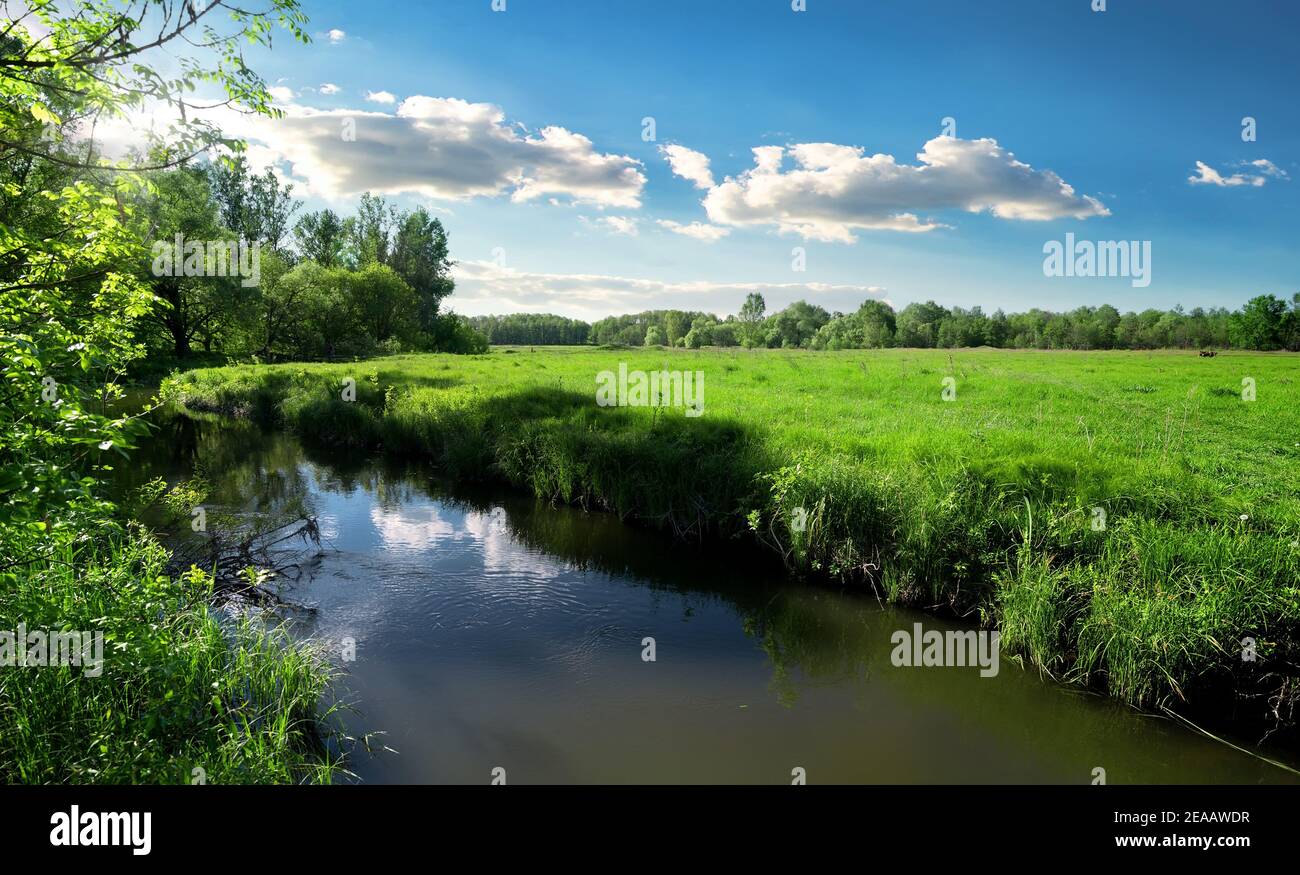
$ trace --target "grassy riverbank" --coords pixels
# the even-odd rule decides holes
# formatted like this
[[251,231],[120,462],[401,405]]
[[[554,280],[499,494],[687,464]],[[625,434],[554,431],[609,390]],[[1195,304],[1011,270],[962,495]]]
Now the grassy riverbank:
[[[1104,689],[1121,700],[1148,707],[1191,703],[1222,714],[1229,707],[1250,720],[1289,715],[1299,695],[1295,662],[1300,625],[1300,359],[1285,355],[1154,353],[898,350],[841,352],[561,348],[495,349],[486,356],[404,356],[338,365],[249,366],[189,372],[164,385],[169,396],[195,409],[265,417],[323,443],[433,458],[455,477],[501,479],[553,499],[604,509],[690,537],[754,537],[783,554],[793,571],[872,587],[893,602],[973,614],[1003,630],[1003,645],[1061,678]],[[601,408],[595,402],[597,373],[630,369],[704,372],[704,416],[688,418],[681,409]],[[1242,659],[1244,638],[1255,639],[1256,660]],[[341,398],[348,379],[356,381],[356,401]],[[1243,400],[1243,379],[1253,381],[1255,400]]]
[[[331,717],[321,711],[334,672],[314,647],[250,621],[223,625],[209,609],[210,582],[205,574],[168,575],[166,551],[148,535],[135,531],[89,536],[51,548],[37,532],[24,540],[11,530],[2,541],[8,561],[0,575],[0,630],[24,641],[24,650],[16,651],[16,640],[7,640],[7,660],[0,674],[0,784],[251,783],[329,782],[341,769],[339,758],[328,750],[320,729]],[[55,634],[84,636],[56,666],[42,648]]]

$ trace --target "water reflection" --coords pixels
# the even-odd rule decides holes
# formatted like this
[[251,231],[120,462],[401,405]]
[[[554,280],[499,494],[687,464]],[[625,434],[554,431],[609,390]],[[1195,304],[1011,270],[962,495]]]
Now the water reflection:
[[[611,516],[583,513],[492,489],[450,487],[424,471],[357,456],[309,453],[291,436],[265,432],[248,423],[177,417],[166,419],[123,481],[203,475],[212,485],[211,502],[240,513],[313,513],[319,520],[326,550],[311,580],[292,585],[288,597],[319,609],[301,618],[304,633],[334,642],[356,640],[358,661],[347,665],[350,697],[360,703],[354,733],[383,729],[396,753],[358,761],[355,770],[369,781],[486,783],[494,766],[506,768],[510,782],[789,782],[792,768],[806,768],[809,782],[1091,782],[1094,767],[1105,767],[1109,782],[1291,782],[1295,776],[1171,724],[1042,680],[1004,658],[998,677],[983,679],[976,668],[895,668],[890,662],[890,634],[919,620],[928,628],[948,628],[937,618],[882,608],[869,598],[784,583],[778,570],[742,543],[703,551],[622,525]],[[642,661],[644,638],[655,638],[656,661]]]

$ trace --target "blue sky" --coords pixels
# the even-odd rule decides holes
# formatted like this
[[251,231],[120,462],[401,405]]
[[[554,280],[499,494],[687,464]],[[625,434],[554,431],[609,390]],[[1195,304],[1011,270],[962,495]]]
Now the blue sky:
[[[903,305],[930,297],[946,305],[1060,309],[1110,302],[1122,308],[1237,305],[1254,294],[1300,292],[1296,257],[1300,129],[1295,41],[1300,9],[1295,3],[1108,0],[1106,12],[1092,12],[1092,0],[1007,0],[897,3],[807,0],[807,12],[793,12],[789,0],[507,0],[505,12],[492,12],[491,0],[350,3],[307,1],[315,43],[305,47],[283,40],[253,60],[297,122],[249,129],[256,151],[311,193],[308,206],[350,210],[359,186],[385,191],[399,205],[438,209],[464,276],[453,305],[462,312],[551,311],[585,318],[661,306],[733,312],[751,287],[764,291],[771,308],[798,297],[845,311],[871,295]],[[1064,278],[1043,276],[1043,245],[1070,232],[1082,240],[1151,240],[1151,283],[1140,288],[1124,277]],[[548,125],[591,142],[564,145],[541,193],[519,195],[519,182],[484,183],[537,169],[501,167],[534,149]],[[828,143],[892,157],[892,163],[868,168],[842,149],[800,176],[792,146]],[[675,173],[662,148],[674,144],[707,158],[712,192]],[[918,156],[948,117],[962,151],[917,174]],[[778,177],[748,179],[756,147],[784,147]],[[320,132],[353,112],[356,141],[336,144]],[[457,188],[480,144],[482,137],[493,156],[473,183]],[[594,161],[620,174],[610,188],[586,175]],[[712,242],[668,230],[663,220],[719,236]],[[1256,119],[1256,141],[1241,138],[1246,115]],[[806,252],[806,271],[791,270],[794,247]],[[655,119],[655,141],[642,139],[645,117]],[[478,105],[500,108],[500,121],[486,120]],[[464,119],[467,141],[449,145]],[[393,103],[366,100],[387,91]],[[911,223],[934,230],[896,230]]]

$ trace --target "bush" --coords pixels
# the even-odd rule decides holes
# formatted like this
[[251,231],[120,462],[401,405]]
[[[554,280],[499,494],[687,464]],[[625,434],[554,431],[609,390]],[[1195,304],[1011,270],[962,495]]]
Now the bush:
[[489,345],[487,336],[472,327],[468,320],[453,313],[438,315],[435,325],[431,344],[433,351],[458,354],[483,354],[488,351]]

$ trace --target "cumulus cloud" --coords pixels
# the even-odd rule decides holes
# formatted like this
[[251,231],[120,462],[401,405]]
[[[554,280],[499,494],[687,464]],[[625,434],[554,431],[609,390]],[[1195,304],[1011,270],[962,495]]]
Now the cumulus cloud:
[[293,91],[286,86],[270,86],[267,91],[274,101],[278,103],[289,103],[294,99],[295,95]]
[[589,321],[613,314],[636,312],[648,309],[679,308],[724,314],[737,312],[748,293],[758,291],[765,296],[769,311],[779,309],[795,300],[803,299],[831,310],[853,311],[868,297],[882,299],[883,287],[818,283],[757,283],[700,281],[674,282],[603,275],[536,273],[503,267],[489,261],[459,261],[452,272],[456,281],[455,310],[465,315],[517,312],[548,312]]
[[366,101],[383,104],[392,104],[396,103],[396,96],[387,91],[381,90],[379,91],[368,91],[365,96]]
[[346,32],[337,28],[332,28],[326,34],[326,36],[331,43],[336,44],[346,40]]
[[690,181],[699,189],[712,189],[715,184],[711,171],[708,157],[697,151],[678,145],[660,146],[660,151],[668,161],[671,169],[674,174]]
[[688,224],[683,224],[670,220],[657,220],[658,225],[674,233],[709,242],[713,242],[730,234],[730,229],[724,227],[697,222],[692,222]]
[[[928,231],[945,226],[935,220],[919,218],[917,213],[955,209],[970,212],[989,212],[1002,219],[1030,221],[1110,215],[1108,209],[1094,197],[1082,196],[1051,170],[1036,170],[991,139],[968,140],[942,136],[926,142],[915,164],[899,164],[891,154],[866,155],[864,148],[826,143],[753,147],[754,167],[708,188],[702,204],[713,224],[736,226],[774,226],[780,231],[824,241],[853,242],[857,230]],[[676,174],[703,184],[699,152],[669,158]]]
[[1240,162],[1234,166],[1252,168],[1255,172],[1251,173],[1235,172],[1226,176],[1202,161],[1196,161],[1196,173],[1187,180],[1194,185],[1210,185],[1220,187],[1236,187],[1240,186],[1263,187],[1269,178],[1288,179],[1288,173],[1266,159],[1257,160]]
[[323,110],[297,105],[285,105],[283,118],[269,119],[230,113],[218,120],[227,133],[250,140],[250,150],[291,168],[288,174],[313,194],[333,200],[368,191],[387,194],[412,193],[438,199],[463,199],[508,194],[515,203],[553,196],[602,207],[638,209],[645,181],[640,162],[629,156],[598,152],[589,138],[558,126],[549,126],[532,135],[507,122],[502,108],[491,104],[416,95],[403,100],[392,112],[352,109]]
[[636,217],[618,216],[605,216],[592,219],[585,216],[580,216],[580,221],[587,225],[600,228],[613,234],[625,236],[639,236],[639,221]]
[[319,89],[320,93],[326,95],[333,95],[340,92],[341,88],[335,84],[329,82],[320,84]]

